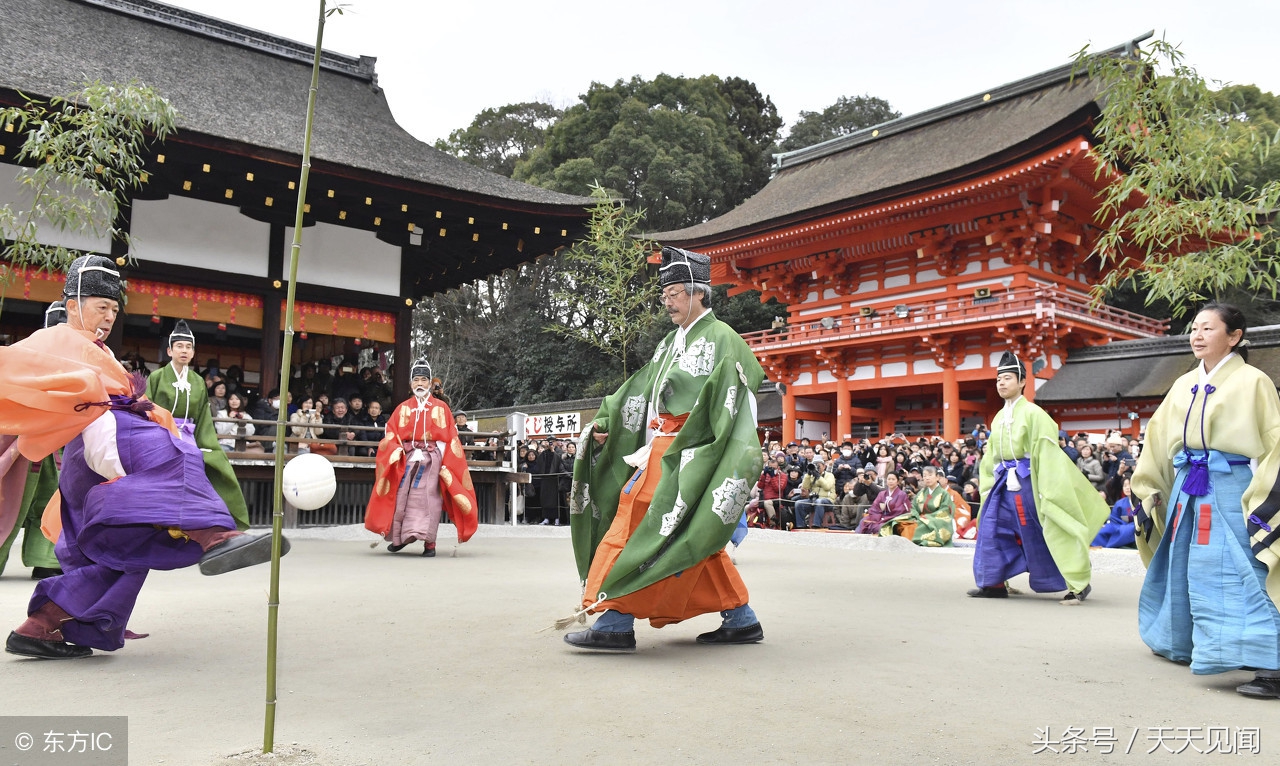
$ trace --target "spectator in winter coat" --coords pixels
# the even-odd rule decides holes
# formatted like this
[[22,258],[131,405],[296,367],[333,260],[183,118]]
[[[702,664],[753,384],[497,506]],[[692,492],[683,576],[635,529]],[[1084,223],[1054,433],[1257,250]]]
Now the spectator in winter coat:
[[1099,490],[1103,490],[1106,478],[1106,474],[1099,460],[1095,457],[1091,446],[1085,445],[1081,450],[1080,456],[1076,462],[1077,466],[1094,487]]

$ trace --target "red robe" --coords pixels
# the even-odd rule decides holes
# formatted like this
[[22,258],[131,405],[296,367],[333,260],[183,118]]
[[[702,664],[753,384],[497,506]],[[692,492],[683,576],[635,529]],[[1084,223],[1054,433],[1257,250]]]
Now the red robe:
[[397,490],[406,469],[407,457],[404,442],[444,442],[440,475],[440,486],[443,510],[456,528],[459,542],[466,542],[477,529],[477,503],[465,456],[450,408],[441,400],[429,397],[424,402],[425,411],[420,411],[415,418],[416,397],[411,397],[393,410],[386,426],[386,434],[378,445],[374,486],[367,506],[365,524],[367,529],[385,537],[390,531],[396,510]]

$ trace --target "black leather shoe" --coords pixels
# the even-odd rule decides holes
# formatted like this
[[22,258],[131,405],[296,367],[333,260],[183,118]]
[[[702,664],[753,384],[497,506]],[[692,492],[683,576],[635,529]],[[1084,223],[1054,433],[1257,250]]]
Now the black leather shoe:
[[33,567],[31,577],[32,580],[40,580],[55,576],[59,576],[63,574],[63,570],[55,567]]
[[1087,584],[1083,590],[1078,593],[1074,592],[1068,592],[1059,603],[1063,605],[1080,605],[1091,593],[1091,585]]
[[730,628],[722,626],[714,631],[697,635],[696,642],[700,644],[748,644],[762,641],[764,636],[761,624],[757,622],[753,625],[741,628]]
[[[198,565],[202,574],[212,576],[271,561],[272,534],[253,536],[243,534],[229,539],[205,552]],[[287,554],[290,549],[290,544],[288,538],[282,538],[281,555]]]
[[623,652],[631,652],[636,650],[636,644],[634,631],[626,632],[607,632],[588,629],[586,630],[567,634],[563,637],[565,642],[577,648],[592,650]]
[[1238,686],[1236,690],[1240,695],[1261,699],[1280,698],[1280,678],[1266,678],[1258,676],[1252,681]]
[[968,597],[981,598],[1008,598],[1009,595],[1007,587],[982,587],[978,588],[967,590]]
[[5,652],[15,655],[39,659],[72,659],[88,657],[92,655],[92,649],[88,647],[75,645],[64,642],[42,640],[20,635],[12,631],[7,638]]
[[392,553],[397,553],[401,550],[407,547],[407,543],[396,545],[398,544],[389,543],[387,546],[387,550]]
[[436,557],[436,549],[434,545],[429,547],[425,547],[422,556],[425,557]]

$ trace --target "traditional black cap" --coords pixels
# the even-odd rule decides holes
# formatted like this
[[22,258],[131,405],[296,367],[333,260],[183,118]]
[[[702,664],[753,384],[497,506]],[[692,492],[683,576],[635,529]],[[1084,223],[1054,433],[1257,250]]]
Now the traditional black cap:
[[67,315],[64,301],[57,301],[50,304],[45,313],[44,323],[44,327],[47,328],[67,322]]
[[75,259],[68,270],[63,292],[63,299],[79,299],[87,297],[100,297],[120,301],[122,297],[121,278],[114,261],[106,257],[97,255],[85,255]]
[[1004,373],[1015,373],[1020,381],[1024,380],[1026,375],[1025,367],[1021,360],[1009,351],[1004,351],[997,366],[997,376]]
[[194,335],[187,324],[184,319],[178,319],[168,338],[169,346],[172,346],[175,341],[186,341],[191,342],[194,346],[195,340]]
[[422,376],[420,377],[432,378],[431,366],[425,357],[414,362],[411,367],[410,378]]
[[673,247],[663,247],[661,254],[661,263],[659,273],[660,288],[675,284],[699,283],[710,284],[710,257],[701,254]]

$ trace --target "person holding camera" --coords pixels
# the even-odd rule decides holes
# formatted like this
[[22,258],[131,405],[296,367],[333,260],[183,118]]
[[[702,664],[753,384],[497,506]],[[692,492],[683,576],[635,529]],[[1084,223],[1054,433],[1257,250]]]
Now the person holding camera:
[[874,465],[868,464],[861,473],[844,485],[844,491],[837,516],[838,524],[848,529],[857,529],[866,511],[884,488],[876,481],[878,477]]
[[307,395],[299,404],[298,408],[290,417],[291,433],[293,437],[308,440],[298,444],[297,452],[315,452],[325,454],[336,454],[336,445],[310,443],[322,437],[324,429],[319,427],[323,422],[323,417],[317,408],[313,397]]
[[797,501],[795,508],[797,528],[822,528],[826,513],[834,506],[836,499],[836,485],[834,475],[826,468],[824,459],[815,456],[805,471],[801,484],[802,493],[806,499]]
[[783,520],[779,516],[781,509],[781,500],[787,484],[787,475],[780,468],[777,458],[771,458],[767,463],[757,483],[760,493],[760,504],[766,515],[770,526],[782,527]]

